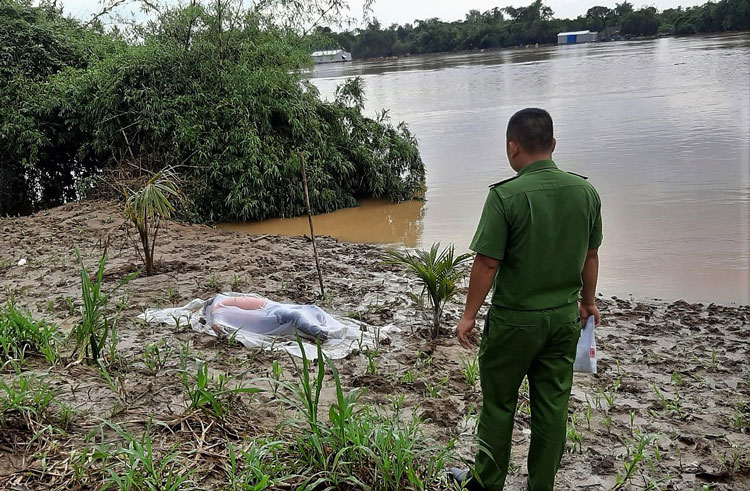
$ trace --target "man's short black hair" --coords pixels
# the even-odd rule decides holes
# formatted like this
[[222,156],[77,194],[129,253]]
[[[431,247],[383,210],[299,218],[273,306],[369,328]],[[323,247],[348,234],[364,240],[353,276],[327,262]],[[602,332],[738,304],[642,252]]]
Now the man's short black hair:
[[552,119],[548,112],[542,109],[536,108],[526,108],[515,113],[510,119],[508,124],[506,136],[509,141],[513,141],[520,145],[523,150],[529,153],[545,152],[551,149],[553,144],[553,124]]

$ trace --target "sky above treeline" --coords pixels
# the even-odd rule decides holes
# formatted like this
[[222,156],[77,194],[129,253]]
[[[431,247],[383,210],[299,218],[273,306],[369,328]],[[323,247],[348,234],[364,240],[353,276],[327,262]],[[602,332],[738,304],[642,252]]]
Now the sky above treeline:
[[[475,9],[481,11],[489,10],[495,7],[516,6],[524,6],[531,3],[531,0],[465,0],[461,1],[451,0],[375,0],[371,15],[379,20],[384,25],[410,23],[417,19],[439,18],[446,21],[462,20],[469,10]],[[615,1],[579,0],[546,0],[546,4],[553,9],[557,18],[574,18],[584,14],[591,6],[600,5],[615,8]],[[103,7],[97,0],[62,0],[66,13],[81,19],[88,19]],[[679,6],[687,7],[704,4],[708,0],[654,0],[643,2],[631,1],[637,9],[646,5],[662,10]],[[350,0],[351,17],[362,19],[363,0]],[[120,9],[121,14],[126,15],[131,11],[138,13],[138,3],[134,2]]]

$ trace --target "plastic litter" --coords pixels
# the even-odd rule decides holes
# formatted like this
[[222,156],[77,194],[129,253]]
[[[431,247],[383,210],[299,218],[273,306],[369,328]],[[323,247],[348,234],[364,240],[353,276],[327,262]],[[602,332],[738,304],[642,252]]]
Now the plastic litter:
[[576,358],[573,367],[574,372],[589,373],[596,373],[597,367],[595,333],[595,320],[594,316],[589,316],[581,332],[576,351]]

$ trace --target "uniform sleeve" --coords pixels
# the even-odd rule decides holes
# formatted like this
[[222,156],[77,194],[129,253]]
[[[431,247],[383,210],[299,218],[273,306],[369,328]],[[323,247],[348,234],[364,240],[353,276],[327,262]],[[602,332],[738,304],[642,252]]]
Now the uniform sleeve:
[[600,198],[594,189],[595,200],[594,209],[592,212],[594,218],[589,237],[589,241],[588,250],[600,248],[603,238],[602,226],[601,207]]
[[508,233],[508,224],[504,206],[502,200],[494,190],[491,190],[486,200],[480,220],[475,234],[470,246],[470,249],[478,253],[498,260],[502,260],[504,256]]

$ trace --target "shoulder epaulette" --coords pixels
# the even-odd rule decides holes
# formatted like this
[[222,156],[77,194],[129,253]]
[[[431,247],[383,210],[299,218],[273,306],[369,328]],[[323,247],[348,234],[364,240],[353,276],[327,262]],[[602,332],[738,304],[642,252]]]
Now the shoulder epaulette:
[[574,175],[581,178],[585,180],[588,180],[588,177],[583,175],[578,174],[573,172],[569,172],[569,170],[567,173]]
[[493,184],[488,187],[493,188],[499,186],[508,182],[516,179],[519,176],[514,176],[512,177],[499,182]]

